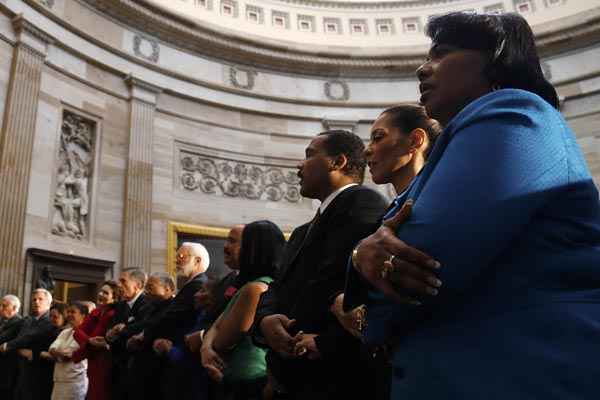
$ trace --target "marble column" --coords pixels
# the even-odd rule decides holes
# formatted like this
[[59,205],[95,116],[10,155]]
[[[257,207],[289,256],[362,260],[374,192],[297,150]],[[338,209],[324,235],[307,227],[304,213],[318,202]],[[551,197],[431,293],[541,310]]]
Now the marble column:
[[130,89],[130,129],[129,150],[126,185],[126,197],[123,236],[123,249],[122,268],[142,268],[148,272],[151,268],[152,199],[153,172],[152,159],[152,146],[154,131],[154,119],[156,104],[161,89],[138,79],[130,75],[125,79]]
[[52,39],[18,14],[12,21],[16,39],[14,48],[2,128],[0,132],[0,220],[3,224],[0,228],[0,291],[23,295],[25,266],[23,243],[24,237],[24,227],[27,203],[32,154],[42,71],[48,47]]

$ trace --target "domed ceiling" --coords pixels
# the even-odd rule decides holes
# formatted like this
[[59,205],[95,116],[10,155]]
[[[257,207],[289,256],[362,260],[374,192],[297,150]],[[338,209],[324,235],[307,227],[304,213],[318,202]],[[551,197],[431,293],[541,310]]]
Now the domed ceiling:
[[600,39],[600,0],[333,0],[79,0],[114,18],[130,28],[152,36],[179,49],[236,65],[294,74],[377,79],[387,77],[413,76],[415,68],[423,62],[429,45],[429,40],[424,34],[426,23],[431,16],[452,11],[460,11],[485,13],[518,12],[528,19],[533,28],[541,55],[554,54],[595,43]]
[[245,38],[294,46],[325,46],[329,52],[346,51],[349,46],[359,52],[393,52],[400,47],[404,53],[412,51],[420,52],[429,42],[423,33],[428,18],[434,15],[454,11],[484,12],[488,13],[511,12],[521,13],[535,29],[543,31],[543,26],[596,7],[600,4],[599,0],[419,0],[205,0],[145,0],[152,4],[199,25],[230,35],[241,35]]

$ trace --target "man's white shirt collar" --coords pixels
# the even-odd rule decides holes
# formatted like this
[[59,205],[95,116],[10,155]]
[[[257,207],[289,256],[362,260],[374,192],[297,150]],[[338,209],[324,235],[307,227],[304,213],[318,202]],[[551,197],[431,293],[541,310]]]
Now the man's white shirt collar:
[[142,289],[132,300],[127,302],[127,303],[131,310],[133,307],[133,306],[139,297],[142,295],[143,291]]
[[327,197],[325,198],[319,207],[320,213],[322,215],[331,202],[342,192],[350,187],[358,185],[357,183],[351,183],[340,188],[333,192]]

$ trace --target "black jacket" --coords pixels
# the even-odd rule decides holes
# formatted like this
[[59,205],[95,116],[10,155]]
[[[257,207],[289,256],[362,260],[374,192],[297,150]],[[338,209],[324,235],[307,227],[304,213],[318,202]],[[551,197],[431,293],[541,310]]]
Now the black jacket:
[[55,339],[57,335],[57,330],[50,322],[48,316],[48,312],[37,319],[31,316],[24,318],[17,336],[13,339],[6,342],[7,346],[7,351],[11,352],[20,349],[30,349],[42,347],[53,335]]
[[[17,356],[13,353],[6,354],[0,354],[0,399],[11,399],[13,394],[14,388],[16,384],[17,364]],[[5,321],[0,328],[0,345],[17,337],[18,334],[22,327],[24,321],[20,316],[16,315],[15,317]]]
[[279,382],[289,387],[302,386],[309,382],[333,382],[332,372],[351,367],[358,358],[360,343],[343,329],[330,311],[333,296],[342,291],[344,287],[347,262],[353,248],[359,241],[377,229],[387,204],[384,198],[376,192],[363,186],[353,186],[340,193],[326,209],[307,235],[310,222],[295,229],[288,242],[283,256],[280,275],[261,298],[255,320],[255,334],[262,318],[272,314],[282,314],[297,321],[291,333],[294,334],[301,330],[306,333],[318,334],[316,342],[323,359],[314,361],[305,359],[285,360],[273,351],[269,351],[267,358],[269,368]]
[[131,331],[130,327],[145,319],[149,309],[147,306],[147,300],[143,292],[136,300],[130,308],[126,301],[121,301],[115,305],[115,315],[112,324],[113,326],[122,323],[126,324],[125,328],[117,336],[110,345],[113,350],[113,354],[124,351],[127,340],[136,333]]
[[204,274],[199,274],[181,288],[175,297],[166,308],[160,317],[148,324],[144,329],[144,340],[147,346],[151,346],[155,339],[162,338],[167,339],[176,344],[183,342],[183,337],[194,325],[196,321],[196,311],[194,307],[194,294],[199,290],[206,279]]
[[21,329],[24,322],[23,318],[19,315],[15,315],[14,317],[9,320],[5,320],[0,327],[0,344],[2,344],[16,338]]
[[40,358],[39,355],[42,351],[47,351],[50,345],[56,338],[61,330],[51,324],[48,317],[48,312],[38,318],[30,316],[25,318],[20,331],[17,337],[7,343],[7,349],[9,354],[13,354],[19,349],[31,349],[33,354],[33,358],[31,362],[19,357],[18,359],[19,373],[17,380],[15,397],[19,399],[49,399],[52,388],[52,381],[53,363]]

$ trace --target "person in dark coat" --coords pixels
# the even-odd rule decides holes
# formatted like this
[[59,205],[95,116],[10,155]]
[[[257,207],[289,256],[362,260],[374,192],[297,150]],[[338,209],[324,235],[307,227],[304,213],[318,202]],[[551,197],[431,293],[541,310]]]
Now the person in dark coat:
[[126,346],[129,354],[127,395],[128,400],[161,400],[160,381],[164,363],[164,359],[160,357],[149,347],[143,349],[143,332],[146,326],[150,326],[160,320],[173,299],[175,292],[175,283],[172,277],[166,273],[159,272],[151,274],[148,279],[145,289],[146,302],[144,306],[144,319],[136,321],[126,327],[130,334]]
[[106,335],[106,339],[110,346],[113,362],[112,374],[113,394],[113,400],[127,400],[128,373],[127,375],[129,358],[126,348],[126,342],[133,334],[129,328],[133,324],[144,319],[147,308],[145,308],[146,300],[144,292],[147,276],[145,272],[138,268],[127,268],[122,271],[118,280],[121,290],[122,300],[115,304],[115,314],[112,322],[113,326],[109,330]]
[[244,228],[244,224],[239,224],[234,226],[230,229],[223,248],[224,262],[232,271],[212,285],[211,293],[214,303],[211,309],[207,312],[206,321],[209,326],[218,318],[227,306],[229,302],[240,287],[238,277],[240,270],[240,254],[242,233]]
[[[155,321],[144,329],[144,346],[152,348],[157,355],[166,358],[172,347],[184,345],[184,336],[192,331],[197,321],[197,312],[195,308],[194,296],[200,289],[206,279],[204,274],[208,268],[210,260],[208,252],[204,246],[199,243],[187,242],[181,245],[177,252],[176,264],[178,277],[185,279],[185,283],[163,314]],[[191,376],[185,369],[177,368],[165,368],[162,380],[169,386],[169,394],[167,398],[175,398],[183,400],[197,400],[208,397],[208,376]]]
[[[0,345],[16,338],[22,328],[23,320],[18,313],[20,308],[20,300],[15,295],[5,295],[0,302]],[[0,399],[12,400],[16,383],[17,363],[17,356],[13,353],[0,354]]]
[[279,275],[261,299],[255,318],[255,341],[265,343],[270,349],[267,355],[267,366],[273,378],[270,387],[275,386],[276,392],[286,392],[289,399],[331,399],[359,397],[355,386],[347,382],[364,382],[356,367],[360,362],[360,343],[349,333],[344,330],[329,310],[332,298],[343,289],[347,261],[352,249],[360,239],[377,228],[387,205],[385,200],[376,192],[361,185],[365,170],[364,144],[358,136],[346,131],[327,131],[314,138],[306,149],[306,157],[298,167],[302,196],[320,200],[321,204],[313,220],[295,229],[290,238],[284,251]]
[[33,291],[32,296],[31,315],[25,318],[18,334],[15,338],[0,345],[0,353],[17,355],[18,373],[14,396],[15,400],[42,400],[50,398],[51,388],[46,385],[47,362],[39,357],[39,353],[47,342],[46,349],[59,333],[49,320],[49,311],[53,296],[46,290],[41,288]]

